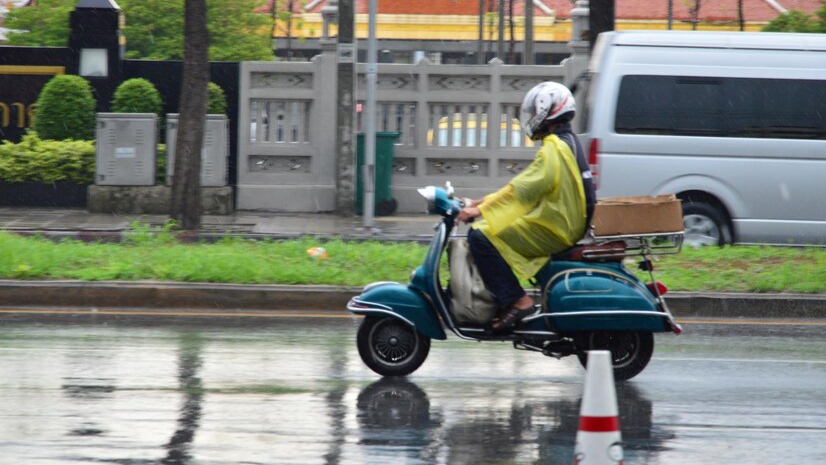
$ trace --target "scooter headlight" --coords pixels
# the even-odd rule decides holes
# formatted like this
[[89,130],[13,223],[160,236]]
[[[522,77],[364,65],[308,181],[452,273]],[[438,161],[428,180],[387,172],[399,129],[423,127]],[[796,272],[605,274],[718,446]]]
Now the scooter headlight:
[[417,190],[427,201],[428,208],[427,211],[431,214],[439,214],[443,215],[448,214],[455,213],[459,207],[459,202],[452,199],[452,193],[453,189],[449,182],[445,188],[430,186]]
[[428,186],[417,190],[424,197],[427,202],[427,212],[431,214],[438,213],[436,210],[436,186]]

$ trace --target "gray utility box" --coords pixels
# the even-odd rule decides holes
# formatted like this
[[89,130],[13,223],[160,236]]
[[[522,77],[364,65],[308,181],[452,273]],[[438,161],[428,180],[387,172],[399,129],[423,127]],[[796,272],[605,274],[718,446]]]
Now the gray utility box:
[[[229,132],[229,121],[225,115],[210,114],[206,117],[201,156],[201,169],[200,186],[205,187],[220,187],[227,186],[228,180]],[[174,172],[175,149],[178,127],[179,114],[167,114],[166,125],[167,158],[166,177],[166,183],[171,186]]]
[[149,113],[98,113],[96,133],[96,185],[146,186],[155,184],[156,168],[157,130],[157,115]]

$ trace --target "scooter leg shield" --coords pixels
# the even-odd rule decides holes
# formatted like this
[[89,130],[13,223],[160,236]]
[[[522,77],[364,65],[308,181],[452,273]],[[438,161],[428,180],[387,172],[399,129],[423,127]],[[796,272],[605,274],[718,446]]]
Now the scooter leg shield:
[[412,326],[421,333],[433,339],[442,340],[446,339],[446,335],[437,315],[429,303],[423,296],[404,285],[397,283],[384,283],[379,285],[368,287],[362,294],[351,299],[347,306],[349,311],[355,314],[367,316],[394,317],[406,322]]

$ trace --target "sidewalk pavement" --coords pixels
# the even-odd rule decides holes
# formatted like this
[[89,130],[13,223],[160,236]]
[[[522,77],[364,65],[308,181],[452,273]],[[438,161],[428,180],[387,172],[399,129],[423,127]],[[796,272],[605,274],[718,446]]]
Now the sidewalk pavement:
[[[337,237],[345,239],[367,239],[400,241],[411,240],[424,242],[429,240],[433,233],[433,225],[438,222],[438,217],[422,213],[418,215],[397,215],[375,218],[371,227],[366,227],[362,217],[346,218],[331,214],[258,212],[254,211],[239,211],[232,215],[219,216],[209,215],[202,216],[202,227],[197,236],[206,239],[228,236],[239,236],[255,238],[291,238],[307,235],[322,237]],[[129,231],[134,221],[159,227],[170,218],[166,215],[122,215],[91,213],[82,209],[64,209],[0,207],[0,229],[23,234],[40,234],[49,237],[69,237],[83,240],[116,239]]]
[[[326,286],[234,285],[206,283],[36,281],[0,280],[0,309],[47,313],[51,310],[69,310],[81,313],[109,310],[162,313],[166,310],[217,313],[265,313],[275,311],[303,310],[345,312],[347,300],[360,292],[359,288]],[[204,216],[198,237],[206,240],[228,236],[284,239],[310,235],[321,238],[339,238],[357,240],[406,241],[428,242],[439,218],[425,214],[375,217],[371,227],[365,227],[362,217],[345,218],[330,214],[282,213],[240,211],[228,216]],[[787,319],[826,319],[826,295],[670,292],[666,299],[676,317],[774,318]],[[127,215],[95,214],[79,209],[18,208],[0,207],[0,230],[29,235],[38,234],[48,237],[87,240],[116,240],[128,233],[134,221],[156,226],[162,225],[169,217],[162,215]]]

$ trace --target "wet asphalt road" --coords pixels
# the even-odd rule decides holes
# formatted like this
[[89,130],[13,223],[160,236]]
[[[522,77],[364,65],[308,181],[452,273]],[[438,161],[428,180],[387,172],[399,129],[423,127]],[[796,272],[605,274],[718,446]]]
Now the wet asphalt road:
[[[133,464],[571,464],[584,373],[574,358],[559,360],[515,350],[503,343],[482,344],[451,339],[434,343],[425,366],[405,380],[380,379],[361,364],[353,339],[359,320],[350,318],[250,318],[238,323],[236,319],[72,319],[56,324],[42,317],[25,321],[6,315],[0,336],[0,463],[24,465]],[[683,336],[659,335],[654,360],[640,376],[617,387],[626,464],[826,464],[826,345],[823,341],[824,322],[768,325],[740,320],[734,324],[686,323]]]

